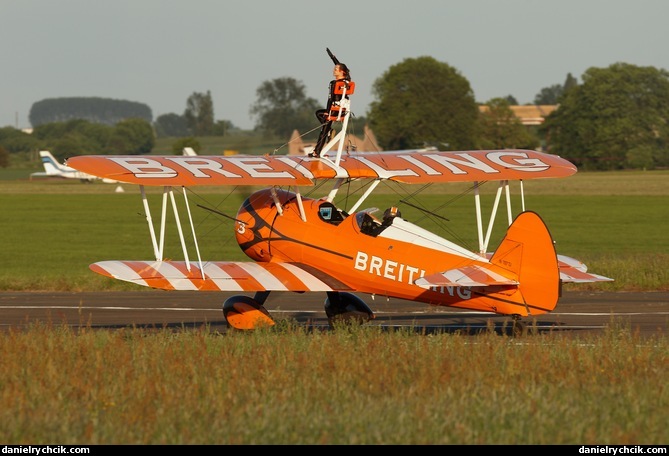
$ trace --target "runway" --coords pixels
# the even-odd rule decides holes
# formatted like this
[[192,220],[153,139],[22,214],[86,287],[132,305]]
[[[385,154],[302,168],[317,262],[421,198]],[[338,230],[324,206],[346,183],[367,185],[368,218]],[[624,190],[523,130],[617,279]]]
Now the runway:
[[[161,328],[202,328],[223,333],[229,330],[222,313],[222,304],[232,293],[210,292],[172,292],[156,290],[144,290],[136,292],[0,292],[0,330],[19,329],[36,323],[110,329],[130,327]],[[582,334],[586,332],[602,332],[612,324],[628,328],[644,337],[659,335],[666,336],[669,331],[669,292],[570,292],[565,292],[553,313],[523,319],[529,331],[537,332],[558,332],[572,334]],[[501,332],[510,332],[511,318],[483,313],[440,307],[400,300],[361,295],[377,316],[367,324],[391,328],[410,328],[423,333],[446,332],[476,333],[492,327]],[[275,320],[290,319],[313,328],[329,328],[323,307],[325,293],[298,294],[294,293],[274,293],[265,304]]]

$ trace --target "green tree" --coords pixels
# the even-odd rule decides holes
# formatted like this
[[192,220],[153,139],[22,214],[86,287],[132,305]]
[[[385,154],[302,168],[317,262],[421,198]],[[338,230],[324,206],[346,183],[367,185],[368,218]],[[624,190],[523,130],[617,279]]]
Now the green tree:
[[0,147],[0,167],[3,168],[7,168],[9,165],[9,153],[1,144]]
[[534,101],[534,105],[553,105],[558,104],[558,98],[562,95],[563,91],[563,86],[559,84],[555,84],[548,87],[542,88],[540,92],[535,96]]
[[188,136],[190,132],[187,121],[184,116],[173,113],[167,113],[169,114],[164,114],[158,117],[154,123],[154,129],[155,127],[157,137],[179,137]]
[[374,82],[372,92],[376,99],[370,105],[370,109],[367,115],[370,127],[374,132],[381,147],[387,150],[421,147],[426,144],[438,145],[440,149],[448,149],[453,150],[475,148],[477,141],[478,109],[470,83],[453,68],[430,57],[408,58],[402,62],[393,66]]
[[33,135],[24,132],[13,127],[0,128],[0,145],[5,148],[8,153],[25,152],[37,151],[41,146],[41,142],[40,139]]
[[101,123],[111,126],[122,120],[130,118],[141,118],[149,122],[152,122],[152,112],[148,105],[130,101],[96,97],[63,97],[65,98],[44,99],[32,104],[29,114],[30,123],[34,127],[47,123],[64,122],[74,119],[84,119],[96,123]]
[[[104,153],[104,149],[98,146],[95,141],[78,131],[72,131],[60,137],[49,139],[48,146],[44,147],[51,152],[61,162],[70,157],[78,155],[99,154]],[[113,127],[107,127],[110,131]]]
[[510,148],[535,149],[539,144],[539,140],[528,131],[511,109],[508,101],[503,98],[494,98],[486,103],[488,110],[480,113],[480,126],[481,130],[480,147],[484,149],[501,149]]
[[256,91],[256,100],[250,109],[251,116],[256,118],[255,130],[263,132],[267,135],[288,138],[294,129],[303,132],[311,130],[320,126],[315,116],[315,112],[320,106],[315,99],[306,97],[306,88],[302,82],[290,77],[285,77],[263,82]]
[[57,122],[40,125],[34,129],[32,136],[39,142],[40,147],[51,151],[56,158],[60,160],[79,155],[114,154],[129,154],[133,155],[150,153],[155,144],[155,137],[151,123],[144,119],[136,118],[131,118],[122,121],[113,126],[90,122],[82,119],[75,119],[65,122]]
[[201,145],[199,141],[194,137],[182,137],[174,142],[172,145],[172,150],[173,154],[178,155],[182,155],[184,147],[190,147],[197,153],[199,153],[201,149]]
[[33,136],[41,140],[42,147],[51,151],[56,158],[62,160],[72,156],[88,154],[103,154],[114,128],[114,127],[103,124],[93,123],[83,119],[74,119],[64,122],[56,122],[40,125],[34,128]]
[[565,93],[572,88],[577,87],[578,83],[577,78],[573,77],[571,73],[568,73],[564,84],[563,85],[563,93]]
[[206,94],[194,92],[187,100],[187,106],[184,115],[187,125],[192,135],[199,136],[208,136],[212,134],[214,127],[214,112],[213,103],[210,91],[207,91]]
[[235,130],[235,126],[231,121],[227,120],[218,120],[214,125],[212,133],[213,136],[224,136],[230,132]]
[[577,79],[575,78],[569,73],[566,78],[565,83],[561,85],[557,84],[544,88],[534,97],[534,105],[554,105],[558,104],[561,96],[570,89],[578,85]]
[[653,166],[666,166],[669,162],[669,72],[652,67],[643,67],[617,62],[607,68],[590,68],[583,75],[582,84],[569,89],[561,99],[560,107],[549,116],[542,127],[546,132],[550,152],[561,156],[586,169],[610,170],[638,166],[648,167],[648,156],[653,156]]
[[137,155],[150,153],[155,143],[155,136],[151,124],[143,119],[127,119],[117,124],[114,128],[107,147],[108,154],[120,154]]

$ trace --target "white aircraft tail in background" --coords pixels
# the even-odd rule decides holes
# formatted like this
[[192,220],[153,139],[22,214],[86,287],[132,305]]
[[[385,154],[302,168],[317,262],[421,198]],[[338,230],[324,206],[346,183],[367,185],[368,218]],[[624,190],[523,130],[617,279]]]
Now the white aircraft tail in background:
[[189,147],[184,147],[182,153],[185,156],[196,156],[198,155],[193,148]]
[[29,177],[58,177],[72,179],[78,179],[84,182],[92,182],[96,180],[101,180],[106,183],[116,183],[117,181],[105,178],[106,179],[100,179],[99,177],[76,170],[58,162],[54,156],[48,151],[41,151],[39,152],[45,171],[33,173]]

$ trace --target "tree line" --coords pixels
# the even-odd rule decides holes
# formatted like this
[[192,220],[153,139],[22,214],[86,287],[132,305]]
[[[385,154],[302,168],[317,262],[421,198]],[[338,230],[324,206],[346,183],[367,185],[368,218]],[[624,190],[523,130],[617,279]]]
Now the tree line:
[[0,167],[8,167],[10,153],[31,152],[48,148],[59,161],[75,155],[91,154],[138,155],[151,153],[157,137],[170,136],[180,138],[175,143],[175,147],[193,146],[198,143],[193,136],[220,136],[233,128],[229,121],[214,121],[211,93],[194,93],[187,99],[187,106],[183,114],[165,114],[152,121],[152,111],[148,105],[136,102],[95,97],[75,97],[47,99],[34,103],[28,116],[33,128],[31,134],[10,127],[0,128]]
[[[571,161],[581,168],[597,170],[636,168],[652,169],[669,166],[669,74],[666,70],[617,62],[606,68],[590,68],[583,74],[581,84],[569,73],[564,83],[543,88],[535,97],[534,104],[558,105],[541,126],[528,128],[511,111],[510,106],[518,102],[510,95],[485,101],[489,109],[485,112],[480,111],[469,82],[452,66],[429,57],[407,58],[391,67],[373,82],[372,91],[374,99],[364,116],[353,115],[354,121],[368,125],[373,130],[381,149],[388,150],[434,146],[442,150],[522,148],[535,149],[540,147]],[[183,114],[173,113],[162,115],[152,122],[149,108],[133,102],[111,103],[105,99],[34,103],[29,120],[36,122],[33,135],[19,136],[9,127],[0,130],[0,167],[2,163],[2,149],[11,152],[34,149],[39,141],[49,143],[49,148],[71,155],[81,153],[141,154],[150,152],[155,137],[170,136],[182,141],[188,137],[225,135],[238,130],[230,121],[215,121],[211,93],[193,93],[188,99]],[[323,104],[307,96],[304,84],[295,78],[285,77],[262,82],[256,92],[256,99],[249,111],[255,122],[253,134],[287,139],[295,129],[302,132],[315,131],[318,126],[314,113]],[[76,118],[63,117],[76,112]],[[84,108],[93,112],[86,116]]]

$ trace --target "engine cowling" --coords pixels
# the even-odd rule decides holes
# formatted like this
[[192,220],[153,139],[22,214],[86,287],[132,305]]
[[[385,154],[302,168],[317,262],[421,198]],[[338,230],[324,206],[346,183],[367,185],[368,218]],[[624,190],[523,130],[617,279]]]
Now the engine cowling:
[[[264,189],[254,193],[245,200],[237,213],[235,225],[236,239],[241,249],[247,256],[256,261],[269,261],[270,255],[270,243],[272,232],[272,225],[278,213],[271,189]],[[295,197],[294,193],[281,190],[275,190],[275,195],[283,204]]]

